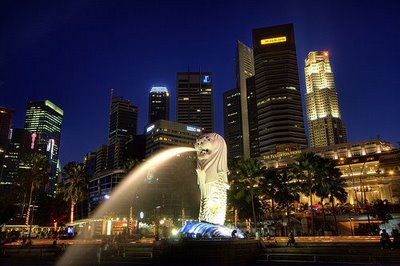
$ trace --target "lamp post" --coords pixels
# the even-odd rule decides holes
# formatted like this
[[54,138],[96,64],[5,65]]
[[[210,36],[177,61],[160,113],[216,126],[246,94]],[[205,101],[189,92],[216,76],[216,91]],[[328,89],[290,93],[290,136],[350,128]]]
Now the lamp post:
[[159,239],[159,227],[158,212],[161,207],[162,206],[157,206],[155,209],[155,222],[154,220],[155,224],[155,240],[158,241]]

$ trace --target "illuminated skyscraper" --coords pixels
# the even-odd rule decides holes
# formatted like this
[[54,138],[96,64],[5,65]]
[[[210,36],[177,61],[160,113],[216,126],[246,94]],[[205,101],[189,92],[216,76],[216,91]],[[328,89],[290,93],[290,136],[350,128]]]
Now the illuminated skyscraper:
[[275,26],[257,29],[253,29],[253,41],[255,72],[254,83],[257,114],[259,150],[260,155],[296,149],[302,149],[307,147],[307,142],[305,134],[297,62],[294,31],[292,24]]
[[253,76],[255,72],[254,68],[253,49],[247,46],[241,42],[237,40],[236,68],[236,86],[239,90],[240,96],[240,108],[241,124],[240,122],[241,130],[242,154],[241,156],[246,159],[250,158],[249,130],[248,112],[248,108],[247,104],[248,98],[247,92],[246,79]]
[[182,72],[177,74],[177,106],[176,110],[177,114],[177,122],[184,124],[195,125],[193,126],[201,127],[204,133],[214,132],[213,105],[213,87],[212,72]]
[[6,147],[9,143],[10,130],[12,125],[12,120],[13,112],[15,112],[11,109],[3,107],[0,106],[0,149],[5,149]]
[[169,110],[170,102],[169,93],[166,87],[162,86],[153,86],[149,94],[149,112],[148,123],[150,124],[157,121],[161,119],[165,120],[169,120]]
[[63,118],[63,110],[47,99],[45,101],[35,102],[29,102],[26,113],[24,129],[31,134],[32,140],[31,149],[39,151],[47,154],[49,159],[49,168],[50,177],[47,190],[49,194],[55,194],[55,185],[57,181],[57,166],[59,158],[59,152],[61,133]]
[[316,147],[327,146],[337,144],[346,143],[347,141],[345,126],[341,119],[341,117],[335,85],[333,73],[331,69],[328,52],[324,51],[317,51],[315,52],[310,52],[305,61],[306,97],[307,116],[309,132],[310,142],[311,147]]
[[231,162],[235,159],[243,158],[243,148],[242,135],[241,104],[241,93],[237,88],[230,90],[223,93],[224,124],[224,137],[227,145],[228,161]]
[[107,169],[119,169],[122,167],[125,157],[125,144],[137,133],[138,111],[138,107],[131,105],[129,101],[120,97],[111,96],[111,101],[110,113],[109,128],[109,136],[107,164]]
[[4,178],[8,169],[6,164],[7,162],[6,158],[6,154],[10,145],[10,132],[12,124],[12,122],[13,110],[8,108],[2,107],[0,107],[0,190],[2,189],[2,185],[4,181]]

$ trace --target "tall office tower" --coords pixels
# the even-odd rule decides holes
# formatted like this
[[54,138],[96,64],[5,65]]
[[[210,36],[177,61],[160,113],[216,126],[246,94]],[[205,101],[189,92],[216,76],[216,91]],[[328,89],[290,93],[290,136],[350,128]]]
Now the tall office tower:
[[246,80],[248,108],[248,116],[249,138],[249,144],[250,156],[251,158],[255,158],[259,157],[259,138],[258,131],[257,108],[257,102],[255,94],[255,77],[253,76]]
[[306,96],[306,102],[308,126],[309,130],[310,143],[311,147],[318,147],[344,143],[347,142],[346,132],[344,123],[342,122],[334,80],[334,76],[330,66],[329,55],[327,51],[318,51],[314,52],[310,52],[305,61]]
[[[12,119],[14,110],[0,106],[0,149],[4,150],[9,143],[10,137],[10,131],[12,124]],[[1,150],[0,152],[0,157],[1,155]]]
[[124,158],[125,145],[137,132],[138,110],[136,106],[131,105],[129,101],[120,97],[116,97],[112,96],[111,101],[109,127],[108,159],[107,168],[110,169],[119,169],[123,166]]
[[[167,164],[153,165],[148,171],[143,187],[138,189],[139,198],[137,203],[148,212],[152,212],[157,206],[161,206],[159,211],[159,215],[164,215],[177,219],[182,217],[182,208],[185,208],[185,216],[193,218],[198,216],[198,198],[199,200],[196,172],[196,157],[195,152],[186,152],[170,159]],[[154,123],[147,126],[145,134],[146,140],[146,159],[162,150],[174,147],[193,147],[196,140],[203,132],[200,127],[164,120],[159,120]]]
[[96,162],[95,171],[95,175],[97,175],[107,170],[107,157],[108,145],[104,144],[98,147],[96,151]]
[[248,108],[246,79],[247,79],[255,74],[254,67],[253,50],[241,42],[239,40],[237,43],[236,68],[236,86],[239,90],[240,94],[241,124],[242,145],[243,155],[242,153],[243,158],[248,159],[250,156],[249,130],[248,112]]
[[153,86],[149,94],[149,110],[148,123],[150,124],[157,121],[162,119],[165,120],[169,120],[169,110],[170,102],[169,93],[166,87],[162,86]]
[[177,74],[177,106],[176,110],[177,114],[177,122],[201,127],[203,132],[206,133],[214,131],[213,114],[213,97],[212,74],[211,72],[182,72]]
[[201,128],[193,126],[165,120],[161,120],[149,125],[146,129],[146,158],[163,149],[175,146],[186,147],[193,147],[195,142],[196,142],[196,138],[200,136],[202,132]]
[[236,159],[243,158],[243,152],[242,131],[241,106],[241,94],[239,89],[234,89],[230,90],[223,93],[223,99],[224,121],[224,137],[226,141],[227,146],[228,162],[231,163]]
[[296,149],[302,149],[307,147],[307,142],[305,134],[298,71],[293,24],[275,26],[257,29],[253,29],[253,40],[255,71],[255,94],[257,102],[257,112],[259,143],[259,151],[261,155]]
[[49,168],[50,177],[47,190],[49,194],[55,194],[55,185],[57,181],[58,170],[57,168],[59,157],[59,149],[63,117],[63,110],[50,101],[46,99],[45,101],[35,102],[29,102],[26,113],[24,129],[30,133],[32,138],[32,144],[31,149],[40,151],[47,154],[49,159]]
[[3,182],[3,176],[5,173],[6,167],[7,169],[5,162],[5,158],[10,142],[10,132],[12,124],[12,122],[13,110],[3,107],[0,106],[0,164],[0,186]]

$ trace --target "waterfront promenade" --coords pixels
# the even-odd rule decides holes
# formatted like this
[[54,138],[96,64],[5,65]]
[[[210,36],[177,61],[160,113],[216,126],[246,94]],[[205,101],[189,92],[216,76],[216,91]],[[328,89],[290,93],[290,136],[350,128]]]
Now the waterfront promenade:
[[[281,264],[285,265],[304,264],[335,264],[339,265],[350,264],[380,265],[384,264],[391,265],[400,265],[400,249],[381,249],[378,236],[349,236],[347,237],[296,237],[296,245],[293,247],[286,247],[286,237],[280,237],[268,239],[262,238],[258,254],[254,258],[252,264],[262,265]],[[99,258],[99,251],[101,248],[101,240],[59,240],[56,247],[52,246],[52,240],[33,240],[32,246],[26,247],[21,247],[20,243],[16,242],[2,246],[3,252],[0,258],[0,265],[55,265],[58,260],[63,254],[63,246],[67,248],[71,245],[78,245],[87,252],[85,258],[71,258],[71,265],[127,265],[131,264],[140,265],[144,265],[153,264],[153,239],[145,238],[137,242],[123,243],[117,245],[105,252]],[[195,260],[192,264],[198,264]]]

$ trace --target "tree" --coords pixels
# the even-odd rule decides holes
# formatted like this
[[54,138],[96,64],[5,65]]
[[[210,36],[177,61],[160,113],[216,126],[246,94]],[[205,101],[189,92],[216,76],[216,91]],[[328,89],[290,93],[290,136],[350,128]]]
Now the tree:
[[321,174],[316,177],[315,184],[316,182],[315,193],[316,195],[321,198],[321,202],[322,210],[324,221],[324,231],[326,231],[326,216],[325,212],[324,199],[328,198],[331,204],[335,221],[336,234],[338,231],[335,211],[334,208],[334,200],[336,199],[344,203],[347,199],[347,193],[345,190],[345,179],[341,177],[341,173],[339,169],[337,169],[329,159],[321,158],[319,162]]
[[270,191],[273,202],[274,201],[286,210],[287,222],[289,230],[291,232],[290,219],[290,210],[294,202],[299,201],[300,196],[299,194],[300,190],[299,183],[296,178],[296,177],[292,172],[288,171],[279,172],[275,171],[269,171],[266,177],[263,181],[264,184],[269,182]]
[[[29,196],[29,200],[27,213],[26,218],[27,223],[30,223],[31,208],[30,207],[32,203],[32,199],[34,195],[35,190],[42,188],[47,184],[49,176],[48,169],[49,164],[48,159],[45,155],[40,153],[35,152],[28,155],[23,161],[24,168],[19,168],[19,172],[17,182],[20,189],[26,194],[28,190],[30,191]],[[30,235],[30,229],[29,232]]]
[[253,218],[255,225],[256,231],[258,231],[256,215],[254,198],[258,196],[260,191],[259,186],[261,178],[263,179],[266,171],[266,167],[261,164],[261,162],[255,159],[247,159],[245,160],[240,160],[235,164],[233,169],[230,174],[231,184],[232,190],[231,197],[237,201],[242,201],[251,202],[251,206],[252,210]]
[[311,227],[312,233],[314,236],[314,222],[313,199],[313,195],[316,191],[317,185],[316,181],[320,176],[324,174],[325,169],[323,167],[323,158],[315,154],[310,152],[306,152],[301,154],[297,159],[297,163],[293,165],[292,171],[297,177],[300,182],[301,189],[304,194],[310,199],[311,215]]
[[138,164],[139,166],[140,161],[138,159],[128,158],[124,163],[122,167],[126,174],[130,173]]
[[63,180],[58,184],[57,188],[57,192],[63,195],[63,199],[68,202],[70,202],[70,223],[72,224],[74,220],[74,208],[76,204],[86,198],[86,185],[88,174],[87,176],[85,165],[81,163],[71,162],[64,167],[62,172]]
[[382,221],[385,225],[385,230],[386,228],[386,223],[390,222],[388,221],[394,218],[392,216],[390,213],[391,209],[390,203],[386,200],[377,199],[372,202],[372,204],[371,213],[373,217],[378,219]]

